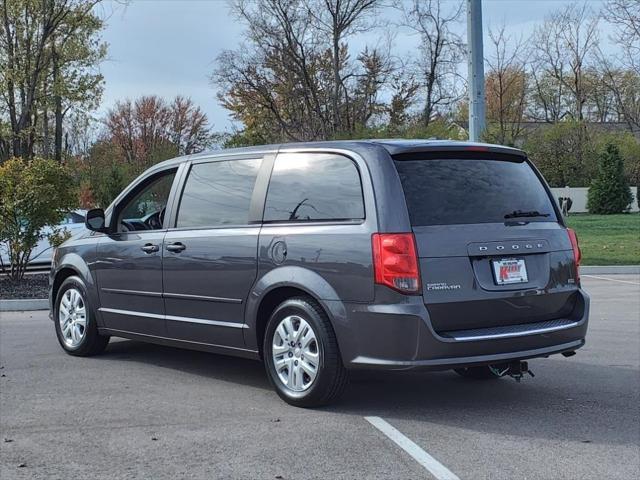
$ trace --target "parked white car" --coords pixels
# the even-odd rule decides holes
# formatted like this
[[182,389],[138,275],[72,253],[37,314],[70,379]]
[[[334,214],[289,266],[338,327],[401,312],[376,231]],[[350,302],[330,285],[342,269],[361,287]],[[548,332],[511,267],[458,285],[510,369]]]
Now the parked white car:
[[[47,238],[43,238],[38,243],[32,253],[29,262],[29,267],[48,267],[52,259],[53,248]],[[72,236],[85,228],[84,222],[85,220],[86,210],[80,209],[69,212],[61,223],[57,225],[57,228],[62,228],[68,231]],[[0,267],[7,267],[9,263],[8,245],[4,242],[0,244]],[[45,234],[49,233],[54,229],[51,227],[46,227],[43,231]]]

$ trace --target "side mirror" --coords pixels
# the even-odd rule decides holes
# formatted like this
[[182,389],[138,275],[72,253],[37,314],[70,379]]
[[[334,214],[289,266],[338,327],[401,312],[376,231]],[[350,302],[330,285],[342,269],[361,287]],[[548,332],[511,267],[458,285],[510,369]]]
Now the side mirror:
[[95,208],[97,209],[92,209],[87,212],[85,220],[85,225],[89,230],[103,233],[107,231],[105,224],[105,217],[104,210],[99,208]]

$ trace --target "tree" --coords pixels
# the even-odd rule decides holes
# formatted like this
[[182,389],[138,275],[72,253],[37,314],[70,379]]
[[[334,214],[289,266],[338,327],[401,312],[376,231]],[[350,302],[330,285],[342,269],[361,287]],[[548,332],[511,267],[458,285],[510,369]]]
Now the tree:
[[211,134],[208,125],[208,120],[206,114],[189,99],[178,95],[169,106],[170,113],[170,117],[169,133],[172,144],[178,147],[178,155],[187,155],[199,152],[203,150],[209,146],[211,142]]
[[65,124],[64,155],[67,160],[72,158],[83,159],[87,159],[92,146],[98,139],[100,128],[104,126],[101,121],[89,114],[78,110],[70,112],[65,118]]
[[623,54],[619,58],[623,66],[640,74],[640,2],[637,0],[609,0],[605,5],[602,12],[605,19],[615,27],[613,39],[622,50]]
[[398,136],[406,129],[411,119],[410,109],[415,102],[420,86],[413,76],[405,76],[401,74],[394,74],[392,82],[392,96],[388,108],[387,136]]
[[114,144],[119,147],[126,161],[130,164],[143,169],[155,163],[157,157],[168,149],[172,150],[166,158],[177,155],[177,149],[172,149],[168,138],[167,131],[170,120],[170,112],[164,100],[156,96],[143,96],[133,102],[127,99],[116,103],[113,109],[108,112],[106,120],[106,126]]
[[529,69],[532,85],[530,99],[527,103],[527,117],[536,122],[555,123],[562,121],[565,117],[569,106],[565,88],[563,83],[559,81],[557,75],[564,75],[559,68],[556,73],[542,70],[539,61]]
[[111,142],[120,148],[120,157],[140,171],[159,161],[183,154],[196,153],[205,149],[211,143],[211,135],[206,114],[189,99],[179,96],[169,104],[159,96],[143,96],[134,101],[128,100],[119,102],[109,111],[105,122]]
[[380,93],[393,69],[389,56],[380,48],[364,48],[353,61],[349,52],[348,40],[367,26],[366,21],[380,2],[356,0],[266,0],[260,3],[238,0],[233,3],[232,12],[247,26],[247,41],[237,49],[223,52],[217,59],[217,65],[211,80],[218,89],[218,99],[244,127],[241,139],[263,139],[268,142],[288,140],[322,140],[351,136],[367,127],[371,120],[386,110],[379,100]]
[[556,122],[568,114],[576,121],[584,121],[584,108],[588,95],[587,85],[584,80],[588,62],[594,56],[598,42],[598,18],[593,15],[587,4],[571,3],[561,10],[555,11],[546,18],[542,25],[536,28],[533,39],[535,45],[533,65],[531,71],[534,81],[538,109],[533,111],[539,116],[539,111],[542,110],[544,121]]
[[613,95],[615,99],[617,112],[632,132],[640,132],[640,2],[636,0],[609,0],[605,5],[602,11],[603,17],[614,27],[612,39],[615,43],[619,54],[612,56],[599,51],[599,61],[603,84]]
[[422,118],[425,128],[435,118],[449,108],[462,97],[457,81],[458,77],[457,69],[463,57],[464,51],[464,45],[461,39],[455,32],[453,27],[459,20],[463,7],[463,2],[458,2],[451,8],[446,8],[444,0],[413,0],[409,7],[403,4],[404,24],[420,35],[421,42],[419,48],[421,55],[417,60],[416,65],[421,77],[421,87],[420,92],[424,100]]
[[608,132],[595,136],[594,141],[596,151],[603,151],[608,143],[616,145],[623,160],[625,176],[629,185],[634,186],[640,186],[640,143],[636,137],[631,133],[627,131],[619,131],[617,132]]
[[521,133],[524,114],[526,105],[527,79],[525,68],[524,49],[521,41],[513,41],[511,37],[505,34],[505,29],[504,25],[497,30],[489,32],[493,53],[487,60],[489,70],[485,76],[486,106],[487,118],[490,124],[488,130],[489,140],[496,143],[513,145]]
[[106,208],[112,201],[141,171],[141,167],[137,167],[125,161],[120,148],[109,137],[105,136],[96,141],[89,150],[86,159],[77,159],[71,165],[77,176],[76,183],[81,186],[80,199],[84,207],[99,207]]
[[640,132],[640,74],[632,70],[624,69],[614,66],[612,61],[603,56],[600,64],[601,72],[601,81],[605,90],[612,95],[614,100],[613,107],[616,113],[616,120],[625,122],[631,132]]
[[66,168],[52,160],[36,158],[29,160],[13,158],[0,165],[0,241],[7,243],[10,263],[10,277],[14,280],[21,280],[25,272],[31,253],[39,240],[46,237],[51,241],[61,240],[60,231],[54,228],[48,234],[43,231],[46,226],[56,226],[64,217],[65,213],[75,206],[76,197],[70,175]]
[[614,214],[628,211],[630,205],[633,200],[633,196],[626,180],[624,173],[624,165],[617,146],[613,144],[607,144],[605,148],[599,156],[599,167],[597,177],[592,181],[588,194],[588,198],[587,207],[590,213],[597,214]]
[[376,0],[322,0],[323,5],[317,5],[321,8],[309,10],[318,24],[319,30],[330,36],[331,40],[331,65],[333,77],[332,107],[333,133],[341,131],[341,108],[345,103],[344,95],[348,93],[345,87],[344,67],[348,59],[348,54],[345,45],[345,41],[349,35],[355,32],[367,30],[370,26],[366,24],[367,17],[375,14],[376,8],[380,1]]
[[99,0],[0,0],[0,62],[4,66],[0,71],[0,98],[2,105],[0,113],[7,116],[11,130],[0,139],[5,160],[9,155],[31,157],[36,153],[36,145],[45,156],[50,154],[50,113],[53,109],[54,127],[54,153],[57,159],[61,159],[64,115],[73,106],[83,105],[89,108],[96,105],[101,93],[102,76],[94,68],[106,55],[106,47],[98,38],[104,24],[93,11]]
[[[105,59],[107,50],[106,45],[100,41],[99,34],[104,27],[103,21],[96,15],[81,9],[74,9],[62,25],[58,34],[53,38],[50,51],[51,59],[50,75],[44,81],[51,83],[51,99],[54,115],[54,158],[60,162],[64,151],[63,133],[66,116],[71,109],[75,109],[78,113],[98,108],[103,90],[103,77],[96,67]],[[42,122],[44,126],[43,139],[45,145],[49,145],[47,109],[44,109]],[[44,149],[43,154],[48,155],[48,150]],[[49,99],[44,98],[45,106]]]
[[584,80],[588,94],[587,101],[585,104],[585,118],[589,121],[602,123],[611,121],[616,122],[624,121],[619,108],[617,108],[617,100],[615,94],[607,83],[606,73],[599,71],[597,66],[585,73]]
[[[324,79],[315,73],[323,68],[319,44],[308,6],[302,0],[267,0],[259,5],[239,0],[233,3],[232,11],[247,27],[247,42],[235,51],[225,51],[217,59],[218,66],[211,80],[221,89],[218,95],[219,100],[234,116],[248,127],[258,130],[255,135],[268,138],[296,140],[330,138],[331,112],[323,108],[326,98],[318,84],[332,77],[329,71]],[[328,92],[332,91],[329,84]]]
[[210,130],[206,114],[188,98],[178,96],[169,102],[157,96],[145,96],[132,100],[119,101],[108,113],[104,122],[104,130],[99,132],[92,128],[94,124],[90,118],[84,115],[71,115],[68,129],[75,133],[68,145],[69,152],[73,154],[72,164],[76,182],[80,187],[80,200],[83,207],[96,206],[107,207],[116,196],[139,174],[154,163],[180,155],[187,155],[200,152],[210,146],[214,138]]
[[592,138],[593,134],[584,123],[572,121],[566,121],[540,127],[529,135],[524,145],[525,149],[535,164],[539,167],[547,181],[553,186],[557,187],[572,186],[580,187],[588,184],[595,171],[596,155],[594,144]]

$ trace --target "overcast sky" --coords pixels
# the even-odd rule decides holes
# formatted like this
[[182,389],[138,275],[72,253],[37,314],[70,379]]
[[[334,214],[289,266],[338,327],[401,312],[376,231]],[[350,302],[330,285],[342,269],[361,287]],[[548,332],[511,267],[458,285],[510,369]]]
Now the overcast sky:
[[[106,83],[102,106],[98,114],[102,114],[119,99],[155,94],[168,98],[181,94],[189,97],[206,112],[214,129],[220,131],[230,129],[231,121],[226,111],[218,105],[214,90],[209,81],[216,56],[225,49],[234,49],[242,40],[242,27],[230,16],[226,0],[133,0],[126,8],[115,4],[105,7],[109,14],[103,38],[109,45],[109,58],[101,67]],[[562,0],[483,0],[483,14],[485,38],[489,27],[497,27],[504,23],[509,33],[516,37],[522,35],[526,38],[549,12],[570,2]],[[408,52],[416,47],[416,38],[400,31],[394,39],[394,52]],[[591,0],[589,5],[598,11],[604,3],[600,0]],[[356,47],[368,40],[361,39],[352,45]],[[461,22],[461,33],[467,27]]]

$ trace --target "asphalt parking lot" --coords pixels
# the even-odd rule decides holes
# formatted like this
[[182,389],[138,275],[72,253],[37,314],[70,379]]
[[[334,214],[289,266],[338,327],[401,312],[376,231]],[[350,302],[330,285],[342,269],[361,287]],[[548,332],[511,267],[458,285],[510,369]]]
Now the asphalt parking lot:
[[[46,312],[0,313],[0,479],[227,478],[231,479],[380,478],[409,479],[436,478],[483,479],[623,479],[640,478],[640,276],[618,275],[599,278],[583,276],[583,283],[593,300],[588,344],[572,358],[554,357],[529,362],[536,378],[526,378],[520,385],[510,379],[487,382],[466,380],[450,372],[410,374],[357,374],[339,404],[318,410],[300,410],[284,404],[270,388],[261,363],[114,339],[103,356],[91,358],[68,357],[59,347]],[[364,417],[378,417],[411,443],[406,450],[430,455],[445,469],[433,474]]]

